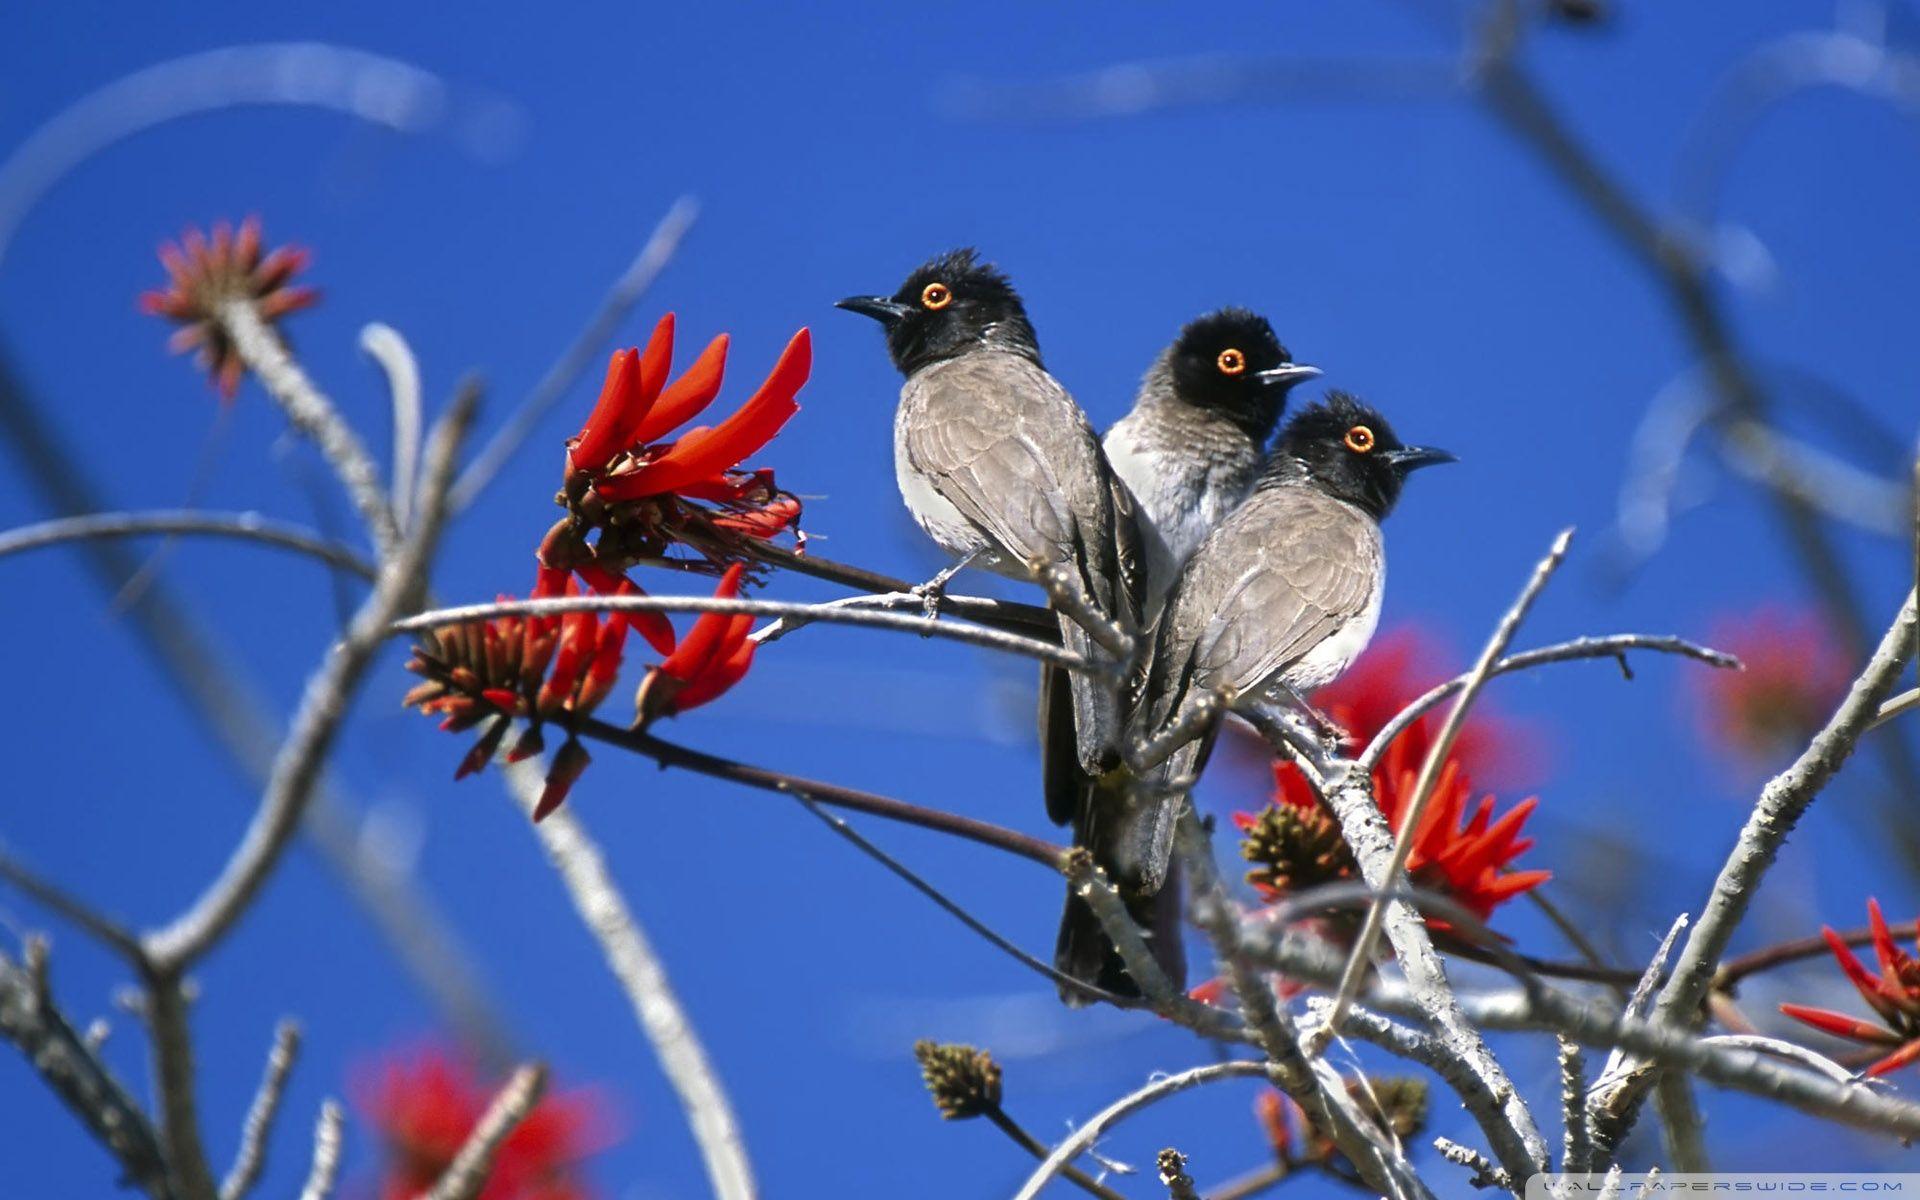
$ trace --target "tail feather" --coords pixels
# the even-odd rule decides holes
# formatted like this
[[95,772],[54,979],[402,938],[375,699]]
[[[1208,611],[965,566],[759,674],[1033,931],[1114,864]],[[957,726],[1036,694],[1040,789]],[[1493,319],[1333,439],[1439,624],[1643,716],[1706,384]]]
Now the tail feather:
[[[1139,999],[1141,988],[1126,970],[1118,950],[1089,905],[1075,892],[1069,889],[1056,944],[1055,967],[1066,976],[1126,999]],[[1167,885],[1154,895],[1127,899],[1128,915],[1139,927],[1156,962],[1176,990],[1185,990],[1186,960],[1183,938],[1178,867],[1169,876]],[[1071,1007],[1082,1007],[1094,1001],[1085,993],[1062,983],[1059,989],[1062,1000]]]

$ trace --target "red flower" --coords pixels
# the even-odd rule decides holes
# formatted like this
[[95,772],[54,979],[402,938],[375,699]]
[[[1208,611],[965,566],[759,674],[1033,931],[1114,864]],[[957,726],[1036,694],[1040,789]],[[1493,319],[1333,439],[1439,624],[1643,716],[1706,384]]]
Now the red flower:
[[[573,734],[577,722],[592,713],[613,689],[629,628],[636,628],[662,653],[673,650],[673,629],[660,614],[573,612],[557,616],[507,617],[450,626],[422,635],[407,666],[426,680],[408,693],[402,702],[425,713],[443,715],[442,728],[457,733],[487,722],[487,728],[462,761],[456,779],[478,772],[493,759],[516,717],[530,723],[507,756],[511,762],[530,757],[544,749],[543,722],[557,722],[570,732],[550,768],[546,791],[534,815],[537,821],[559,805],[590,759]],[[583,594],[575,581],[564,572],[543,569],[532,593],[537,598]],[[639,592],[629,581],[618,580],[622,591]]]
[[[391,1056],[353,1082],[356,1104],[384,1136],[386,1155],[380,1192],[382,1200],[411,1200],[430,1189],[450,1164],[490,1102],[491,1094],[458,1059],[443,1050],[431,1047]],[[605,1106],[591,1093],[545,1096],[501,1145],[479,1200],[584,1200],[592,1194],[574,1175],[580,1163],[609,1144],[609,1136],[598,1114]]]
[[308,251],[288,246],[263,254],[259,219],[248,217],[235,232],[227,222],[215,223],[210,239],[195,228],[186,229],[179,244],[163,243],[158,253],[170,276],[167,288],[143,293],[138,301],[143,311],[170,319],[182,326],[168,344],[175,353],[197,351],[197,358],[226,402],[235,397],[245,366],[219,319],[219,307],[233,300],[251,300],[262,320],[270,324],[317,301],[318,292],[310,287],[290,286],[291,279],[308,264]]
[[1883,1076],[1920,1059],[1920,962],[1897,947],[1876,899],[1867,900],[1879,975],[1869,972],[1834,929],[1823,926],[1822,933],[1844,974],[1880,1019],[1880,1025],[1833,1011],[1794,1004],[1781,1004],[1780,1009],[1785,1014],[1826,1033],[1890,1051],[1866,1069],[1869,1076]]
[[796,528],[802,510],[798,499],[778,488],[770,469],[744,470],[740,464],[761,450],[799,409],[795,398],[811,368],[810,334],[803,328],[790,341],[763,385],[733,414],[715,426],[686,429],[672,440],[661,440],[705,410],[716,398],[722,382],[729,339],[718,336],[680,378],[668,383],[675,321],[671,313],[660,320],[647,346],[614,354],[599,399],[579,434],[569,441],[566,482],[560,498],[569,514],[549,531],[538,552],[544,565],[577,570],[590,563],[611,580],[638,563],[659,560],[676,544],[697,550],[701,563],[716,571],[739,558],[742,540],[767,540]]
[[1850,686],[1851,674],[1844,651],[1825,620],[1814,613],[1770,605],[1745,614],[1722,617],[1714,625],[1710,643],[1740,657],[1745,670],[1694,673],[1695,685],[1706,735],[1737,757],[1765,762],[1801,748],[1837,708]]
[[[637,723],[642,728],[662,715],[676,715],[716,699],[740,681],[748,671],[758,644],[748,637],[755,619],[749,614],[703,613],[678,648],[644,678],[636,695]],[[745,564],[735,563],[728,568],[714,594],[717,599],[737,597]]]
[[[1468,764],[1495,759],[1506,734],[1496,725],[1470,720],[1442,766],[1409,853],[1408,872],[1415,885],[1445,894],[1484,921],[1498,905],[1548,879],[1546,870],[1514,871],[1508,867],[1534,843],[1518,834],[1538,802],[1529,797],[1495,820],[1493,795],[1473,804]],[[1274,801],[1263,813],[1235,813],[1233,819],[1245,835],[1242,854],[1256,865],[1247,878],[1269,901],[1289,892],[1355,876],[1355,865],[1336,824],[1296,766],[1276,759],[1273,766]],[[1434,661],[1429,641],[1416,631],[1403,629],[1380,638],[1342,677],[1314,694],[1313,702],[1363,744],[1371,740],[1405,705],[1448,676],[1419,671],[1417,664]],[[1375,798],[1390,827],[1398,829],[1442,717],[1430,712],[1408,726],[1390,743],[1373,772]],[[1436,932],[1448,928],[1442,919],[1429,920]]]

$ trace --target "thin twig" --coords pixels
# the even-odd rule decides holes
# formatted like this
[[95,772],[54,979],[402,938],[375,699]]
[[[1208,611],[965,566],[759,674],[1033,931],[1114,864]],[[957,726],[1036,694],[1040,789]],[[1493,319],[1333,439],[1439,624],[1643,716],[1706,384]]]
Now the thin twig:
[[359,511],[382,558],[393,555],[400,543],[399,530],[378,468],[362,440],[289,353],[279,334],[263,319],[252,300],[242,299],[223,302],[215,312],[222,328],[249,369],[272,396],[295,428],[312,440]]
[[130,1092],[109,1070],[55,1004],[47,987],[44,942],[28,943],[26,961],[18,964],[0,952],[0,1036],[14,1044],[34,1071],[113,1156],[125,1178],[158,1200],[173,1200],[175,1194],[159,1136]]
[[1561,1101],[1564,1129],[1561,1171],[1565,1173],[1585,1173],[1591,1169],[1591,1144],[1586,1110],[1588,1087],[1585,1059],[1579,1044],[1562,1036],[1560,1040],[1559,1059],[1561,1079]]
[[605,295],[591,319],[475,457],[453,488],[452,506],[455,513],[466,509],[502,470],[543,419],[591,365],[625,319],[670,262],[698,215],[698,202],[690,195],[681,195],[656,225],[638,253]]
[[322,1105],[316,1127],[312,1165],[300,1195],[300,1200],[329,1200],[334,1190],[340,1164],[343,1120],[341,1108],[334,1100],[326,1100]]
[[828,806],[856,811],[966,839],[1023,857],[1057,871],[1067,848],[1027,834],[956,813],[924,807],[890,797],[742,763],[670,742],[647,732],[622,728],[593,718],[578,723],[577,732],[584,737],[629,749],[656,761],[664,767],[677,768],[779,794],[798,797]]
[[[751,1200],[757,1193],[737,1120],[725,1090],[645,933],[616,885],[598,847],[572,811],[563,806],[532,827],[586,926],[599,942],[610,969],[627,997],[685,1111],[715,1194],[722,1200]],[[543,791],[542,772],[535,759],[509,766],[505,773],[514,801],[531,817]]]
[[178,973],[206,952],[237,920],[277,863],[299,821],[353,696],[385,641],[386,630],[397,615],[417,605],[425,590],[426,574],[447,513],[446,494],[458,448],[476,410],[478,395],[470,389],[456,400],[431,437],[427,451],[420,521],[381,571],[379,581],[355,617],[344,638],[308,684],[290,732],[280,750],[255,819],[222,872],[187,912],[144,939],[148,956],[161,971]]
[[391,505],[398,528],[404,530],[410,522],[415,476],[423,425],[422,383],[418,362],[403,336],[390,326],[372,322],[361,329],[359,347],[377,362],[386,377],[392,408],[392,466]]
[[538,1104],[547,1083],[547,1070],[543,1064],[533,1063],[519,1067],[496,1094],[452,1161],[422,1200],[476,1200],[488,1181],[498,1149]]
[[1700,1039],[1702,1045],[1758,1050],[1808,1067],[1841,1084],[1852,1085],[1859,1083],[1858,1074],[1830,1058],[1805,1047],[1781,1039],[1749,1034],[1725,1034],[1711,1036]]
[[1064,857],[1063,871],[1073,889],[1087,905],[1118,952],[1128,975],[1138,987],[1147,1005],[1158,1011],[1172,1007],[1178,998],[1175,988],[1153,955],[1138,924],[1126,911],[1125,904],[1089,851],[1083,847],[1073,847]]
[[[302,829],[353,901],[362,906],[420,989],[440,1006],[449,1023],[481,1059],[498,1065],[506,1056],[506,1026],[491,1006],[463,940],[405,869],[388,860],[361,833],[357,805],[335,784],[323,783],[308,805]],[[217,746],[255,797],[263,789],[282,735],[272,701],[161,578],[152,578],[124,614],[138,643],[153,656],[162,680],[173,687],[185,710],[201,720]],[[16,448],[17,478],[34,490],[50,509],[66,516],[85,516],[106,508],[83,463],[57,438],[0,344],[0,428]],[[142,571],[139,561],[117,540],[91,539],[74,544],[104,596],[115,596]]]
[[[1717,971],[1713,986],[1714,991],[1731,992],[1746,977],[1809,958],[1824,957],[1831,953],[1830,945],[1822,934],[1767,946],[1726,960]],[[1859,927],[1851,930],[1839,931],[1836,935],[1843,944],[1855,948],[1871,945],[1875,938],[1875,931],[1870,927]],[[1898,940],[1920,938],[1920,920],[1890,925],[1889,933]]]
[[863,836],[848,823],[828,812],[807,795],[796,793],[795,798],[803,807],[842,837],[874,859],[995,947],[1060,986],[1073,989],[1093,1001],[1102,1001],[1124,1008],[1138,1007],[1138,1003],[1068,976],[1027,952],[988,926],[905,865]]
[[[1612,659],[1624,664],[1627,651],[1642,650],[1673,654],[1694,659],[1719,669],[1740,669],[1740,661],[1732,656],[1672,635],[1619,634],[1603,636],[1583,637],[1505,657],[1491,667],[1489,677],[1559,662],[1589,659]],[[1467,684],[1467,673],[1435,686],[1405,706],[1381,728],[1369,744],[1354,760],[1359,769],[1371,770],[1397,735]]]
[[1474,1172],[1468,1182],[1475,1188],[1495,1188],[1515,1193],[1519,1190],[1512,1176],[1504,1169],[1491,1162],[1484,1154],[1444,1137],[1436,1137],[1433,1144],[1442,1157],[1448,1161]]
[[1025,1182],[1014,1200],[1033,1200],[1047,1183],[1063,1166],[1091,1147],[1108,1128],[1135,1112],[1168,1097],[1197,1086],[1226,1079],[1266,1077],[1269,1069],[1265,1061],[1231,1060],[1160,1077],[1118,1100],[1076,1128],[1072,1134],[1057,1145]]
[[283,1020],[277,1028],[261,1083],[243,1124],[241,1144],[234,1161],[220,1188],[219,1200],[241,1200],[257,1183],[265,1166],[268,1142],[301,1042],[301,1029],[295,1021]]
[[[1693,1024],[1712,985],[1725,950],[1775,857],[1801,817],[1850,755],[1913,651],[1916,622],[1915,595],[1909,592],[1898,614],[1837,711],[1792,765],[1767,783],[1718,876],[1710,896],[1655,1005],[1654,1020],[1685,1025]],[[1609,1151],[1630,1122],[1634,1110],[1651,1082],[1651,1069],[1642,1066],[1596,1097],[1596,1140]]]
[[371,581],[377,570],[356,550],[304,528],[251,512],[215,512],[184,510],[97,513],[51,520],[0,532],[0,557],[84,539],[196,535],[244,540],[298,552],[315,558],[333,568],[344,569]]
[[901,613],[832,607],[831,603],[801,603],[706,596],[595,595],[506,601],[436,609],[393,622],[389,632],[399,634],[507,616],[552,615],[583,611],[747,614],[757,616],[801,616],[815,621],[885,629],[941,638],[1021,655],[1079,672],[1100,675],[1111,673],[1108,665],[1092,662],[1059,646],[1014,633],[967,624],[933,621]]
[[140,944],[137,936],[120,923],[96,911],[58,886],[45,880],[0,848],[0,877],[25,894],[70,922],[137,966],[140,958]]
[[[1049,1153],[1048,1147],[1035,1138],[1010,1117],[999,1104],[985,1106],[982,1114],[1021,1148],[1039,1160],[1044,1161]],[[1090,1194],[1105,1200],[1127,1200],[1124,1196],[1071,1164],[1065,1164],[1059,1170],[1061,1176]]]
[[[1384,872],[1386,880],[1396,882],[1402,877],[1426,808],[1431,799],[1440,770],[1464,724],[1468,709],[1566,553],[1573,532],[1570,528],[1560,533],[1513,605],[1502,618],[1463,685],[1445,722],[1429,748],[1413,789],[1411,801],[1402,812],[1391,859]],[[1330,1034],[1343,1008],[1355,997],[1379,936],[1386,901],[1382,897],[1369,906],[1349,958],[1348,965],[1336,993],[1328,1029]],[[1309,1042],[1309,1052],[1316,1052],[1325,1045],[1324,1038]]]

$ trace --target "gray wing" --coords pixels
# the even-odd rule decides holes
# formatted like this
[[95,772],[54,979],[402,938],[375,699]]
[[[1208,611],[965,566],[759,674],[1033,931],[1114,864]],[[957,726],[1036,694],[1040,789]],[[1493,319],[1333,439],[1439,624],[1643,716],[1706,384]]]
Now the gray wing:
[[1282,487],[1255,494],[1205,540],[1184,574],[1160,624],[1150,698],[1156,726],[1171,721],[1187,699],[1204,691],[1221,691],[1233,699],[1257,691],[1368,607],[1382,565],[1378,525],[1353,507],[1303,487]]
[[976,352],[923,371],[908,382],[905,401],[913,410],[902,434],[908,459],[963,516],[1019,562],[1073,563],[1095,601],[1114,613],[1116,568],[1115,501],[1111,477],[1090,424],[1065,389],[1036,364],[1017,355]]

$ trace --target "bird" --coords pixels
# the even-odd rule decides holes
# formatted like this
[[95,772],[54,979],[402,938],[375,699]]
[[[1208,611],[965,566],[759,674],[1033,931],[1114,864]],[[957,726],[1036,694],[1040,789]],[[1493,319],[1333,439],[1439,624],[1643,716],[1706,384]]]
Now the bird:
[[[1347,392],[1331,390],[1325,399],[1302,410],[1287,423],[1246,499],[1203,539],[1176,581],[1155,629],[1149,667],[1142,674],[1127,748],[1135,755],[1158,740],[1181,739],[1183,723],[1210,710],[1253,712],[1304,705],[1304,695],[1338,677],[1364,649],[1378,623],[1387,571],[1381,523],[1396,506],[1409,473],[1427,466],[1458,461],[1447,450],[1403,444],[1381,412]],[[1203,769],[1220,723],[1210,717],[1161,763],[1134,762],[1154,785],[1135,789],[1136,819],[1156,829],[1146,858],[1126,865],[1131,887],[1151,892],[1168,872],[1174,821],[1185,785]]]
[[[968,247],[938,255],[912,271],[892,295],[849,296],[837,305],[881,322],[892,362],[905,378],[894,420],[895,473],[903,500],[919,526],[956,561],[924,586],[930,597],[968,563],[1014,578],[1035,579],[1062,569],[1096,619],[1110,621],[1123,638],[1138,641],[1145,568],[1137,501],[1110,466],[1087,415],[1046,368],[1023,301],[1006,275]],[[1120,705],[1121,688],[1081,673],[1042,672],[1041,711],[1052,715],[1057,761],[1043,761],[1043,777],[1077,781],[1098,777],[1118,766],[1120,734],[1128,720]],[[1061,611],[1061,644],[1079,655],[1093,657],[1097,639],[1080,617]],[[1045,785],[1050,812],[1058,823],[1076,816],[1067,785]],[[1179,954],[1177,928],[1165,940]]]
[[1245,308],[1228,306],[1209,312],[1186,324],[1146,371],[1130,412],[1108,430],[1102,445],[1116,473],[1129,485],[1141,508],[1148,577],[1149,622],[1179,571],[1209,531],[1237,506],[1253,485],[1292,387],[1323,374],[1317,367],[1296,363],[1265,318]]
[[[1318,368],[1296,363],[1265,318],[1243,307],[1227,306],[1194,318],[1156,357],[1142,379],[1131,411],[1109,430],[1102,443],[1109,462],[1138,502],[1147,579],[1142,621],[1150,625],[1178,572],[1211,528],[1226,516],[1251,489],[1291,388],[1321,374]],[[1073,730],[1057,668],[1043,668],[1039,722],[1047,808],[1058,823],[1073,825],[1076,838],[1111,875],[1121,863],[1146,856],[1157,831],[1156,815],[1128,803],[1132,782],[1122,771],[1090,778],[1071,753]],[[1130,999],[1139,993],[1096,915],[1070,890],[1056,939],[1055,969]],[[1133,915],[1153,944],[1178,938],[1178,885],[1135,899]],[[1062,988],[1062,1000],[1075,1005],[1085,994]],[[1163,969],[1174,960],[1170,951],[1161,955]]]

